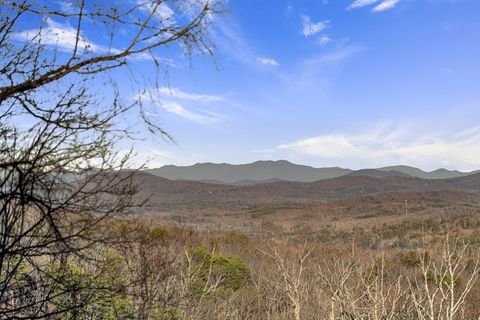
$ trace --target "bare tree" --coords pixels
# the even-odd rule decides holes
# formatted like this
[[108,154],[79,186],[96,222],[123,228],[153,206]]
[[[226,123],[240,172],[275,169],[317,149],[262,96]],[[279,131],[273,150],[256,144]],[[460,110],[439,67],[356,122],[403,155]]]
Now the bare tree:
[[[209,41],[207,31],[214,15],[220,12],[219,2],[212,0],[197,0],[165,1],[160,0],[112,1],[81,0],[64,2],[23,0],[19,1],[0,1],[0,257],[0,318],[32,319],[54,317],[76,310],[88,302],[89,294],[82,294],[82,298],[66,304],[54,303],[72,296],[72,291],[85,292],[98,288],[83,283],[71,288],[61,284],[71,259],[89,261],[89,248],[105,240],[106,217],[126,213],[140,202],[133,199],[136,189],[132,172],[121,171],[128,163],[131,154],[117,154],[117,142],[131,133],[116,120],[122,114],[136,108],[151,131],[166,135],[163,130],[147,117],[140,103],[124,99],[115,81],[115,70],[126,67],[132,77],[136,77],[134,69],[129,67],[135,59],[149,59],[159,72],[164,61],[160,58],[164,47],[177,44],[186,55],[196,52],[212,53],[213,47]],[[90,40],[86,32],[94,27],[97,41]],[[100,83],[106,92],[102,94],[97,88]]]
[[306,298],[308,286],[306,282],[305,273],[307,266],[307,261],[313,250],[307,247],[307,241],[304,245],[295,252],[295,256],[291,261],[286,255],[281,253],[275,246],[270,246],[269,252],[264,251],[265,254],[272,259],[275,264],[277,273],[281,279],[277,284],[280,290],[287,296],[290,303],[291,303],[294,319],[298,320],[302,319],[303,308],[303,304]]
[[420,258],[420,277],[410,280],[410,294],[413,301],[416,314],[418,319],[443,319],[448,320],[461,319],[465,319],[466,298],[477,282],[480,275],[480,262],[478,253],[470,261],[468,252],[469,244],[458,239],[452,241],[448,235],[441,249],[439,259],[422,254]]
[[404,277],[400,276],[395,280],[388,279],[386,275],[385,264],[385,257],[382,255],[379,260],[374,260],[370,263],[361,262],[352,257],[339,258],[331,263],[324,262],[323,264],[318,266],[317,273],[320,280],[319,289],[325,292],[330,299],[330,310],[329,319],[370,319],[374,320],[385,319],[401,319],[408,318],[409,306],[409,301],[404,297],[408,296],[408,291],[403,284]]

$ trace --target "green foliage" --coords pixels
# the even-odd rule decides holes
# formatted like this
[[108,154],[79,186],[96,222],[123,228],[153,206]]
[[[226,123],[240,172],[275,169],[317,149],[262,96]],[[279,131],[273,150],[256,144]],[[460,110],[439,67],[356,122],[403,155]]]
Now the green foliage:
[[131,229],[130,225],[126,222],[121,222],[113,226],[113,231],[119,235],[123,235],[123,236],[127,234],[127,233],[131,231]]
[[169,307],[161,306],[163,307],[159,307],[153,308],[153,309],[150,314],[150,319],[159,320],[178,320],[182,318],[182,314],[181,309],[174,307]]
[[0,286],[7,282],[11,288],[20,288],[27,285],[27,279],[31,272],[30,268],[28,266],[26,261],[19,256],[12,255],[12,256],[6,258],[3,262],[3,267],[0,271]]
[[432,283],[439,286],[444,285],[451,285],[453,281],[454,285],[455,283],[448,275],[444,274],[443,275],[435,273],[434,271],[430,270],[428,270],[426,276],[427,280]]
[[[62,264],[58,262],[53,264],[51,271],[56,277],[58,297],[52,303],[60,310],[66,310],[62,315],[60,319],[64,320],[77,319],[92,319],[90,318],[111,320],[120,319],[131,319],[133,312],[133,304],[126,296],[121,293],[120,287],[121,277],[117,274],[119,265],[118,257],[110,252],[101,265],[108,266],[108,270],[104,270],[99,275],[92,272],[72,261],[67,262]],[[111,283],[114,278],[115,282]]]
[[230,256],[219,253],[212,253],[203,247],[197,247],[188,249],[188,252],[192,258],[193,266],[196,271],[196,276],[191,284],[191,289],[193,294],[198,296],[202,295],[209,284],[219,280],[219,284],[215,291],[218,295],[223,296],[227,295],[247,285],[249,280],[250,272],[249,266],[236,256]]
[[220,238],[217,236],[210,238],[209,243],[210,247],[213,248],[219,248],[220,246]]
[[162,227],[154,227],[150,229],[149,235],[152,240],[164,240],[168,233],[166,229]]

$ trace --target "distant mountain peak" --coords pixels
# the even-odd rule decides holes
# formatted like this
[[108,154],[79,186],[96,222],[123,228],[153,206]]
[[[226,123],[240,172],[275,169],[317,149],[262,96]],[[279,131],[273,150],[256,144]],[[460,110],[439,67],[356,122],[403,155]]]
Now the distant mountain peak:
[[351,172],[349,169],[337,168],[315,168],[310,166],[295,164],[286,160],[260,160],[252,163],[235,165],[223,163],[219,164],[211,163],[198,163],[191,166],[164,166],[160,168],[145,170],[148,172],[172,180],[216,181],[230,184],[243,181],[260,182],[276,180],[310,182],[342,176]]
[[309,182],[340,177],[346,175],[375,177],[379,178],[396,176],[401,177],[415,177],[425,179],[447,179],[466,176],[477,172],[464,172],[442,168],[429,172],[407,165],[402,165],[390,166],[374,169],[363,169],[355,171],[339,167],[329,167],[317,168],[310,166],[293,163],[287,160],[259,160],[252,163],[242,164],[216,163],[209,162],[199,163],[189,166],[182,166],[168,165],[154,169],[147,169],[146,171],[158,176],[173,180],[214,181],[227,184],[244,183],[254,184],[262,182],[279,180],[288,181]]

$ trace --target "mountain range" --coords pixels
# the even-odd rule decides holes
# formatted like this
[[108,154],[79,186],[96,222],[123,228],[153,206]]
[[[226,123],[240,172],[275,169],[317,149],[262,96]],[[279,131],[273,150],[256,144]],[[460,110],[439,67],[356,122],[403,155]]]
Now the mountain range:
[[182,166],[168,165],[157,168],[143,170],[148,173],[171,180],[184,180],[205,182],[210,183],[240,185],[250,185],[258,183],[281,181],[304,182],[311,182],[347,176],[357,176],[381,178],[388,177],[414,177],[428,180],[441,179],[448,179],[468,176],[480,172],[480,170],[469,172],[463,172],[455,170],[439,169],[429,172],[414,167],[402,165],[385,167],[373,169],[354,170],[337,167],[329,167],[319,168],[303,165],[295,164],[285,160],[280,160],[276,161],[258,161],[248,164],[244,164],[236,165],[224,163],[219,164],[211,163],[200,163],[189,166]]
[[240,207],[257,203],[280,203],[320,201],[325,201],[355,197],[383,194],[409,193],[423,194],[428,198],[431,193],[445,192],[449,194],[480,194],[480,173],[460,177],[445,179],[426,179],[404,176],[391,176],[379,177],[346,175],[339,177],[311,182],[276,181],[246,185],[219,184],[185,180],[170,180],[145,172],[139,172],[135,174],[135,179],[140,189],[137,195],[141,201],[148,199],[148,205],[153,207],[164,206],[174,207],[183,206],[195,208],[227,205],[231,207]]

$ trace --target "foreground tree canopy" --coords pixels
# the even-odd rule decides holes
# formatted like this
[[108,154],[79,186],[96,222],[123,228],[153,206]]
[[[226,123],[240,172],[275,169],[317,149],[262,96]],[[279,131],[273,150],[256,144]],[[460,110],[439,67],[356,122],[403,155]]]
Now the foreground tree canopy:
[[130,133],[116,121],[120,115],[130,110],[137,110],[137,114],[151,131],[165,135],[164,131],[147,117],[140,102],[124,99],[119,92],[113,72],[124,67],[135,78],[135,70],[129,67],[135,59],[149,60],[158,72],[163,67],[162,52],[166,46],[176,47],[188,56],[195,52],[212,54],[213,46],[209,41],[208,30],[216,14],[221,12],[220,2],[213,0],[176,0],[101,1],[91,0],[49,1],[25,0],[21,1],[0,1],[0,269],[0,318],[43,318],[75,313],[88,299],[97,295],[99,284],[104,285],[95,275],[81,276],[85,270],[72,264],[72,259],[85,262],[94,259],[90,250],[105,241],[104,222],[109,216],[127,213],[137,203],[132,199],[136,188],[130,179],[132,174],[119,171],[128,163],[129,156],[115,152],[117,143]]

